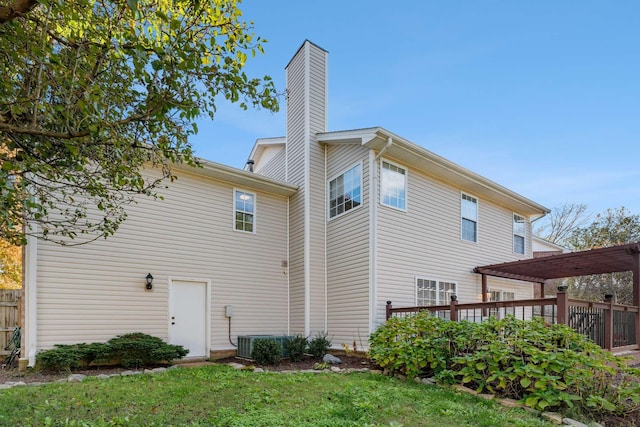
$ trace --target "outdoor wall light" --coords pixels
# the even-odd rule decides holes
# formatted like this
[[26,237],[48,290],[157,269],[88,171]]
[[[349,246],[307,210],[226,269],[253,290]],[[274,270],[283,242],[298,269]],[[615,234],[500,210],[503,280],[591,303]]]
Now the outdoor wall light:
[[146,289],[148,290],[152,290],[153,288],[153,276],[150,274],[152,273],[148,273],[146,277]]

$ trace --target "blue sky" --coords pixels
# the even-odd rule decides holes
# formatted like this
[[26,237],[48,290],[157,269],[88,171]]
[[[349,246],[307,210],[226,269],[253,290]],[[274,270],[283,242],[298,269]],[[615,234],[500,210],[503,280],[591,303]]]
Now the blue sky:
[[[329,131],[380,126],[552,209],[565,203],[585,203],[593,213],[623,206],[640,215],[640,1],[543,0],[539,1],[332,1],[246,0],[240,6],[246,19],[254,21],[254,32],[268,40],[264,54],[249,61],[246,71],[253,76],[271,75],[280,91],[285,87],[285,66],[306,38],[329,51]],[[278,114],[257,110],[242,111],[238,106],[219,102],[215,121],[200,120],[200,132],[192,141],[199,157],[241,168],[257,138],[285,135],[284,101]]]

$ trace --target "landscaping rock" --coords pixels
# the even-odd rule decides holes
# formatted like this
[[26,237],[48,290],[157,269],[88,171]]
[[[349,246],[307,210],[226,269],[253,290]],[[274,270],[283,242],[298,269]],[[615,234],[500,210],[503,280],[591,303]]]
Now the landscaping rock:
[[421,381],[422,384],[431,385],[435,385],[436,383],[436,381],[432,378],[422,378]]
[[477,394],[477,396],[486,400],[492,400],[496,397],[492,394],[484,393],[479,393],[481,394]]
[[152,372],[155,373],[159,373],[167,371],[167,368],[161,367],[156,368],[152,369]]
[[323,362],[326,363],[333,365],[341,364],[342,362],[343,361],[339,358],[330,354],[325,354],[323,358]]
[[79,382],[83,381],[86,377],[86,375],[80,374],[71,374],[67,379],[68,382]]
[[109,375],[103,374],[99,374],[101,375],[97,375],[96,378],[99,379],[103,380],[111,378],[111,376]]
[[382,375],[383,373],[383,371],[382,370],[372,369],[374,370],[370,370],[369,372],[374,375]]
[[228,363],[228,366],[230,366],[234,368],[239,370],[245,368],[245,365],[239,363],[235,363],[231,362],[233,363]]
[[299,371],[301,373],[305,373],[318,374],[324,372],[321,370],[308,369]]
[[134,371],[130,370],[126,370],[128,371],[124,371],[119,374],[122,376],[129,376],[134,375]]
[[578,421],[574,420],[566,417],[562,419],[562,421],[565,425],[579,427],[588,427],[587,425]]
[[563,423],[563,419],[562,415],[559,414],[554,412],[544,412],[540,415],[552,423],[557,425],[561,425]]
[[468,393],[474,395],[478,395],[478,392],[465,386],[458,384],[457,384],[453,386],[454,389],[458,391]]
[[26,383],[21,381],[17,381],[19,382],[11,382],[7,383],[12,387],[21,386],[26,386]]
[[262,368],[255,368],[254,367],[253,372],[258,373],[263,373],[266,371]]
[[342,369],[336,366],[333,366],[330,368],[331,372],[338,373],[342,371]]
[[502,406],[514,408],[522,408],[524,405],[520,402],[513,399],[505,398],[501,398],[503,399],[498,399],[498,404],[499,402]]
[[14,387],[11,384],[5,383],[4,384],[0,384],[0,389],[8,389]]

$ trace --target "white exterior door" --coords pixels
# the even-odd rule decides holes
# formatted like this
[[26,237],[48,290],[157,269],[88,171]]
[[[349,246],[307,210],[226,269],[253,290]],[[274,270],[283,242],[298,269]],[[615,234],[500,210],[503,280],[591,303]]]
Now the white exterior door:
[[176,345],[181,345],[190,351],[186,357],[208,357],[207,350],[208,313],[207,306],[207,293],[208,283],[204,281],[170,280],[169,342]]

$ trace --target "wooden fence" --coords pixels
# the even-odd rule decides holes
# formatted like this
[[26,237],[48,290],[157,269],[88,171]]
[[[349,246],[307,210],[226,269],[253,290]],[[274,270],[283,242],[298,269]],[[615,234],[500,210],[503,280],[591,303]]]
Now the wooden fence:
[[614,304],[610,298],[604,302],[598,302],[569,299],[566,292],[558,292],[556,297],[521,300],[515,300],[459,304],[455,295],[451,296],[451,304],[435,306],[407,307],[396,308],[392,306],[391,301],[387,301],[386,314],[387,319],[393,316],[398,317],[409,316],[421,311],[429,311],[435,316],[454,321],[465,320],[475,322],[480,322],[490,317],[497,316],[512,315],[520,319],[529,319],[535,316],[543,316],[546,322],[564,324],[569,326],[578,332],[587,336],[603,348],[610,350],[629,346],[636,348],[640,342],[640,314],[639,307]]
[[8,350],[4,350],[8,343],[14,330],[20,323],[20,307],[21,289],[15,290],[0,290],[0,355],[3,356],[10,354]]

